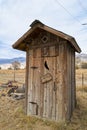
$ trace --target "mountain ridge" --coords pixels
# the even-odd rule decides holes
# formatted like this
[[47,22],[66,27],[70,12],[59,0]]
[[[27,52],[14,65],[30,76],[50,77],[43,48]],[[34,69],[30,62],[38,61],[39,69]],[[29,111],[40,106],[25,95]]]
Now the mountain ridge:
[[[11,64],[16,61],[20,62],[21,63],[25,62],[26,60],[26,58],[24,57],[17,57],[13,58],[9,59],[11,58],[0,58],[0,62],[1,66],[3,64]],[[76,54],[76,60],[78,58],[83,61],[87,61],[87,54],[86,53],[82,53],[80,54]]]
[[0,64],[11,64],[11,63],[16,61],[21,62],[19,63],[25,62],[26,58],[24,57],[18,57],[14,58],[10,58],[12,59],[8,58],[0,58]]
[[76,60],[78,58],[82,61],[87,61],[87,54],[85,53],[80,53],[82,54],[77,54],[76,56]]

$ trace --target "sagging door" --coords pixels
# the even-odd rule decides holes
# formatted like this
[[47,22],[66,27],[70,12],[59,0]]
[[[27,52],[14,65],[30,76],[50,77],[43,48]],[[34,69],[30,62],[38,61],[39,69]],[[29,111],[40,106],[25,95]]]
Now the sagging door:
[[57,55],[56,48],[57,50],[56,46],[52,46],[50,47],[38,48],[34,50],[30,50],[29,53],[29,80],[28,97],[28,108],[29,112],[27,112],[31,115],[39,115],[45,117],[54,117],[55,119],[55,115],[56,107],[55,109],[56,99],[56,88],[55,84],[56,68],[56,58],[58,54]]
[[57,70],[56,71],[57,67],[57,62],[56,64],[57,60],[58,52],[57,46],[52,46],[48,48],[47,47],[42,49],[42,57],[44,58],[43,63],[44,63],[43,70],[43,75],[41,77],[41,81],[43,85],[43,89],[44,87],[43,92],[44,93],[43,96],[44,94],[43,99],[43,117],[50,118],[51,118],[55,119],[56,115],[56,88],[57,90],[55,81]]
[[31,115],[39,115],[40,113],[40,78],[41,68],[40,70],[41,66],[41,49],[39,48],[37,49],[35,49],[29,50],[29,74],[28,89],[28,114]]

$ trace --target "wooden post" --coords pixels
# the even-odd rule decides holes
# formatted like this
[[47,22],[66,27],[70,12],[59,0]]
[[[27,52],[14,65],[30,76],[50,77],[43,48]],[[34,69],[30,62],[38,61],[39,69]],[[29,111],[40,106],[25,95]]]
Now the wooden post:
[[14,82],[15,80],[15,67],[14,69]]
[[82,89],[84,92],[84,74],[82,72]]

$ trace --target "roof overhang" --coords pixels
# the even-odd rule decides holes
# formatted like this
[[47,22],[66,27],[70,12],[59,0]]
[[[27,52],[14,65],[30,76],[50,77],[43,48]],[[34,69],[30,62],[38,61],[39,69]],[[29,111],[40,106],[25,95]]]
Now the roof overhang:
[[11,46],[15,49],[16,49],[24,51],[26,51],[27,46],[26,39],[28,38],[30,41],[29,36],[30,38],[32,34],[33,36],[34,32],[35,34],[39,33],[40,30],[44,30],[55,35],[60,37],[70,42],[71,44],[71,46],[73,46],[76,52],[80,53],[81,51],[81,50],[76,41],[73,37],[66,34],[60,31],[54,29],[45,25],[39,21],[37,20],[35,20],[30,26],[31,28],[20,38]]

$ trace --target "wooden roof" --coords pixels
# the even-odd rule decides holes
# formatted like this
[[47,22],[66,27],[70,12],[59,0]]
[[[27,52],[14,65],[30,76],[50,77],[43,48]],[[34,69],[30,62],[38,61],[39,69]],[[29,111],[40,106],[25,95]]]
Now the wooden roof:
[[68,41],[69,41],[69,42],[72,46],[73,48],[74,46],[75,51],[80,53],[81,51],[81,50],[77,43],[73,37],[66,34],[60,31],[54,29],[45,25],[38,20],[35,20],[30,26],[31,28],[20,38],[14,43],[12,47],[15,49],[22,50],[22,51],[26,51],[26,42],[27,44],[26,39],[28,39],[28,45],[30,41],[31,43],[31,36],[33,36],[33,38],[42,30],[46,31],[60,37]]

